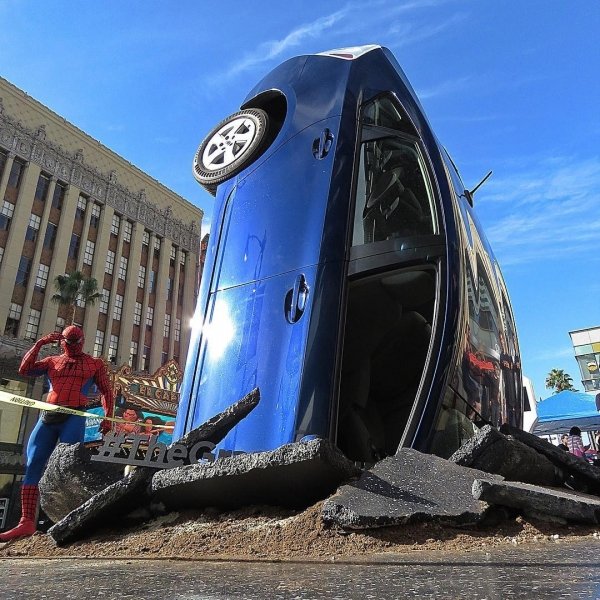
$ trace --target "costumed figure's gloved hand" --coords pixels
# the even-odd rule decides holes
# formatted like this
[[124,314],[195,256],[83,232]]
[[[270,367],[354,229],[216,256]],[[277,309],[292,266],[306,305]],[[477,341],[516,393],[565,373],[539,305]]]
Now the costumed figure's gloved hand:
[[105,419],[100,423],[99,431],[103,436],[111,430],[111,422]]
[[45,345],[57,342],[62,338],[62,334],[59,332],[55,332],[48,334],[39,339],[37,343],[41,345]]

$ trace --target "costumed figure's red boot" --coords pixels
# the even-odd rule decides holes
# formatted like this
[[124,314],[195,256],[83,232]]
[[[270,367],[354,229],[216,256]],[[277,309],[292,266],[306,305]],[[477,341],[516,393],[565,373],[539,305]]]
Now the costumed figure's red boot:
[[34,534],[36,530],[36,517],[39,492],[37,485],[33,485],[23,484],[21,490],[22,516],[17,526],[6,532],[0,534],[0,542],[6,542],[18,538],[30,536]]

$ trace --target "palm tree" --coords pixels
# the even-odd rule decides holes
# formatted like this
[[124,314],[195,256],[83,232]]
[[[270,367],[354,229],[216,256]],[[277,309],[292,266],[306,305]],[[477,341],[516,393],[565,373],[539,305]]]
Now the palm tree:
[[59,305],[70,307],[70,314],[67,320],[68,324],[72,324],[74,319],[75,311],[77,305],[93,305],[97,299],[103,296],[98,290],[97,280],[94,278],[86,278],[80,271],[76,271],[70,274],[60,275],[55,278],[54,282],[57,293],[52,296],[51,300]]
[[546,379],[546,388],[554,388],[554,394],[563,391],[577,391],[572,384],[572,379],[570,375],[566,373],[561,369],[552,369]]

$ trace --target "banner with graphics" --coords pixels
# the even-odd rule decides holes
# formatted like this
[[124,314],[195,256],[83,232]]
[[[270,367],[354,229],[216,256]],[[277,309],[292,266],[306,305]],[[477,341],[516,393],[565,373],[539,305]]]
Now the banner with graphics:
[[[152,435],[156,435],[161,443],[168,444],[172,443],[172,431],[179,401],[179,388],[183,373],[176,361],[170,360],[151,376],[133,374],[129,366],[125,365],[113,372],[109,367],[109,373],[115,396],[115,411],[113,416],[121,420],[112,427],[115,434],[147,435],[149,440]],[[88,418],[86,422],[85,442],[97,441],[101,439],[98,419]],[[103,416],[103,412],[98,391],[91,394],[87,411]]]

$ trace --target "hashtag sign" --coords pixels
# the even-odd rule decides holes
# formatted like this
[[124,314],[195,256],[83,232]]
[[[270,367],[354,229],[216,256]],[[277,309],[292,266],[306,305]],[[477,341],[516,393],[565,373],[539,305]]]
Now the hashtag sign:
[[126,436],[123,434],[116,434],[113,432],[108,432],[103,439],[103,445],[98,448],[98,453],[91,456],[91,460],[107,462],[122,463],[127,464],[123,458],[116,456],[122,451],[122,444],[124,444],[126,440]]

